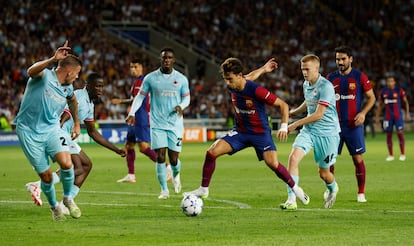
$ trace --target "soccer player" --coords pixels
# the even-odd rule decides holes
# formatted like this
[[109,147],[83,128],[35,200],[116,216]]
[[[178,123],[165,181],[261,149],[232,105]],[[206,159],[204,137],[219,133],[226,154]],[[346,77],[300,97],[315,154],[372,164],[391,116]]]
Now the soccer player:
[[282,141],[287,141],[287,126],[289,110],[288,105],[281,99],[263,87],[252,81],[246,79],[242,74],[243,66],[240,60],[236,58],[229,58],[221,64],[220,71],[225,81],[230,92],[231,101],[235,112],[236,124],[233,130],[210,146],[206,153],[202,174],[201,186],[197,189],[189,192],[184,193],[184,195],[192,194],[203,198],[207,198],[209,194],[209,187],[211,179],[216,167],[216,159],[225,154],[234,154],[243,149],[250,147],[254,147],[259,161],[264,160],[267,166],[282,180],[291,187],[299,199],[305,204],[309,204],[309,198],[295,182],[287,170],[278,160],[276,147],[273,141],[266,111],[266,105],[275,106],[280,108],[282,116],[282,124],[277,134],[277,138]]
[[[135,118],[140,120],[135,120],[135,124],[132,126],[128,126],[127,140],[126,141],[125,146],[127,153],[126,159],[128,171],[127,175],[121,179],[117,180],[117,182],[129,182],[136,183],[135,170],[135,161],[136,157],[135,148],[135,143],[137,143],[140,152],[147,156],[154,162],[156,162],[156,156],[155,151],[150,148],[150,138],[149,101],[149,96],[144,99],[144,100],[140,108],[135,112]],[[115,98],[110,101],[114,104],[131,104],[134,98],[141,89],[144,77],[143,68],[143,62],[140,60],[135,58],[129,64],[131,77],[136,78],[131,88],[131,97],[128,99],[123,99]],[[168,169],[169,168],[168,164],[166,164]],[[171,178],[170,175],[167,180]],[[169,169],[169,173],[172,171]]]
[[181,189],[180,173],[181,165],[179,158],[179,154],[182,149],[182,137],[184,132],[183,111],[190,103],[190,94],[188,80],[185,76],[173,68],[175,61],[174,50],[170,48],[165,48],[160,51],[160,68],[146,75],[144,79],[140,93],[134,98],[131,109],[126,120],[127,124],[132,125],[137,120],[141,120],[134,117],[135,113],[141,106],[146,96],[150,93],[150,116],[151,122],[150,126],[151,130],[151,147],[155,150],[156,156],[156,169],[157,177],[161,187],[161,192],[158,198],[163,199],[169,198],[169,192],[167,184],[167,180],[166,153],[168,148],[168,155],[173,174],[172,182],[173,182],[175,193],[179,193]]
[[401,110],[402,106],[405,108],[404,117],[406,121],[410,121],[409,105],[405,91],[401,87],[396,85],[395,77],[389,76],[386,80],[386,88],[383,88],[379,96],[379,106],[376,112],[376,121],[378,122],[379,117],[382,111],[384,115],[383,122],[383,128],[386,133],[387,137],[387,144],[389,156],[386,159],[386,161],[394,161],[393,148],[393,143],[392,138],[394,125],[396,127],[398,139],[399,139],[400,152],[401,154],[399,158],[400,161],[406,161],[405,150],[405,141],[403,132],[404,126],[404,121],[402,117],[402,112]]
[[[49,156],[57,161],[61,169],[61,177],[63,189],[63,203],[70,211],[72,218],[80,218],[81,212],[71,196],[71,191],[74,180],[74,171],[69,150],[69,144],[71,140],[69,134],[61,128],[59,118],[67,103],[74,120],[74,126],[72,130],[72,135],[75,139],[80,133],[80,123],[78,117],[78,110],[76,97],[73,92],[73,81],[77,79],[82,66],[81,60],[77,57],[68,53],[70,50],[67,40],[64,45],[56,50],[53,56],[47,59],[34,63],[27,71],[29,78],[21,104],[20,109],[15,119],[16,131],[22,148],[27,158],[41,179],[41,188],[45,195],[51,208],[52,218],[56,221],[66,220],[61,208],[57,203],[55,190],[52,180],[52,171],[49,161]],[[48,69],[48,66],[57,61],[59,65],[54,69]]]
[[[336,62],[338,70],[328,75],[327,79],[333,83],[336,95],[336,105],[341,129],[340,136],[340,143],[338,149],[338,154],[341,154],[344,142],[345,143],[352,158],[355,167],[355,171],[358,187],[357,202],[366,202],[365,191],[366,169],[362,154],[366,151],[363,127],[366,115],[374,105],[376,100],[373,90],[366,74],[356,69],[352,68],[353,57],[351,48],[347,46],[340,46],[335,49]],[[363,106],[364,96],[367,100]],[[332,164],[331,171],[334,172],[334,167]]]
[[[99,102],[100,97],[103,93],[104,81],[102,77],[98,74],[93,72],[88,75],[86,79],[86,86],[82,86],[74,92],[78,102],[78,118],[86,127],[88,134],[94,141],[110,150],[111,150],[123,157],[126,155],[125,150],[118,148],[114,145],[106,140],[95,128],[94,109],[95,104]],[[72,140],[69,145],[70,147],[71,158],[74,165],[74,171],[75,175],[74,184],[71,191],[71,196],[73,200],[79,192],[81,187],[88,176],[92,168],[92,163],[90,159],[77,143]],[[26,184],[26,188],[30,193],[35,204],[41,206],[42,202],[39,191],[39,182],[31,182]],[[65,110],[61,117],[61,121],[62,127],[66,132],[70,132],[73,126],[74,122],[69,111]],[[60,182],[60,170],[53,173],[53,184]]]
[[[298,167],[300,162],[307,153],[313,148],[314,150],[314,159],[319,168],[319,176],[324,182],[327,189],[324,194],[324,208],[331,208],[335,201],[338,190],[338,186],[335,180],[334,174],[330,172],[330,168],[336,161],[339,138],[340,127],[335,105],[335,94],[334,89],[331,83],[319,74],[320,62],[319,57],[313,54],[305,55],[301,60],[301,68],[303,76],[305,80],[303,84],[304,102],[298,107],[290,111],[291,116],[297,116],[307,111],[307,116],[292,123],[288,127],[288,132],[292,132],[298,127],[303,126],[296,138],[293,144],[289,159],[288,170],[297,184],[299,181],[299,172]],[[296,196],[290,187],[288,187],[288,200],[279,206],[284,210],[297,210]]]

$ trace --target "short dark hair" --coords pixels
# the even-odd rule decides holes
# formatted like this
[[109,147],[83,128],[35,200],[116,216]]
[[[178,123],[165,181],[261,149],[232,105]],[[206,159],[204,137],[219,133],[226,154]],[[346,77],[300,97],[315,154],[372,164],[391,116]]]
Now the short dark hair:
[[160,54],[164,52],[170,52],[174,54],[176,53],[174,52],[173,48],[169,47],[165,47],[161,49]]
[[103,77],[97,73],[96,72],[92,72],[88,74],[86,78],[86,83],[93,83],[98,80],[101,79],[103,79]]
[[220,73],[223,74],[233,72],[231,73],[238,74],[243,72],[243,66],[241,61],[237,58],[232,57],[227,59],[221,64],[220,69]]
[[348,46],[343,45],[335,48],[335,53],[345,53],[347,56],[352,57],[352,49]]
[[65,58],[59,61],[58,65],[62,67],[71,66],[81,66],[82,68],[82,62],[80,58],[72,54],[68,54]]
[[144,64],[142,59],[138,58],[134,58],[129,62],[132,63],[136,64],[137,63],[143,65]]

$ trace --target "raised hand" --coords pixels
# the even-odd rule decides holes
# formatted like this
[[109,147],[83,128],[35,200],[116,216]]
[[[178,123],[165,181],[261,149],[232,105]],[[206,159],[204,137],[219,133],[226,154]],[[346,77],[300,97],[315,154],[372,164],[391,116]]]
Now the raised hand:
[[55,61],[56,60],[61,60],[67,57],[68,53],[71,49],[68,45],[68,41],[67,39],[63,46],[58,48],[55,53],[53,57]]

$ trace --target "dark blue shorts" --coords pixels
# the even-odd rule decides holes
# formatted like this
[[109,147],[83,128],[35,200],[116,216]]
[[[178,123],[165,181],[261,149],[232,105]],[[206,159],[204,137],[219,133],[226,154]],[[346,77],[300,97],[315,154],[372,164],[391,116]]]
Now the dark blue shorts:
[[151,143],[150,132],[150,127],[147,125],[136,125],[132,126],[128,126],[127,139],[128,142],[138,143],[143,142]]
[[263,160],[263,153],[266,151],[272,150],[276,151],[276,147],[273,141],[272,137],[271,132],[262,134],[249,134],[237,132],[236,130],[232,130],[225,136],[220,138],[230,144],[233,150],[229,155],[231,155],[239,151],[248,147],[254,147],[257,156],[259,161]]
[[338,150],[338,154],[341,154],[344,143],[345,143],[347,147],[350,154],[351,155],[361,154],[365,153],[366,149],[364,135],[363,126],[359,126],[354,128],[343,127],[341,128],[340,137],[340,141]]
[[383,123],[383,128],[385,132],[393,132],[394,124],[395,126],[397,131],[402,131],[404,128],[404,123],[403,119],[392,119],[390,120],[384,120]]

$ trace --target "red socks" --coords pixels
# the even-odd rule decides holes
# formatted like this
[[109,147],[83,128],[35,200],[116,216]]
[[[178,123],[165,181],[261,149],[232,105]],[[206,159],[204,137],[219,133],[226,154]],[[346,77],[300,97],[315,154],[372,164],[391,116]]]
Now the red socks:
[[128,170],[128,174],[133,174],[135,173],[134,166],[135,159],[136,157],[135,150],[127,150],[127,154],[126,158]]
[[202,177],[202,181],[201,186],[204,187],[209,187],[209,186],[211,179],[212,176],[215,170],[216,162],[216,157],[212,155],[208,152],[206,152],[206,154],[203,169]]

